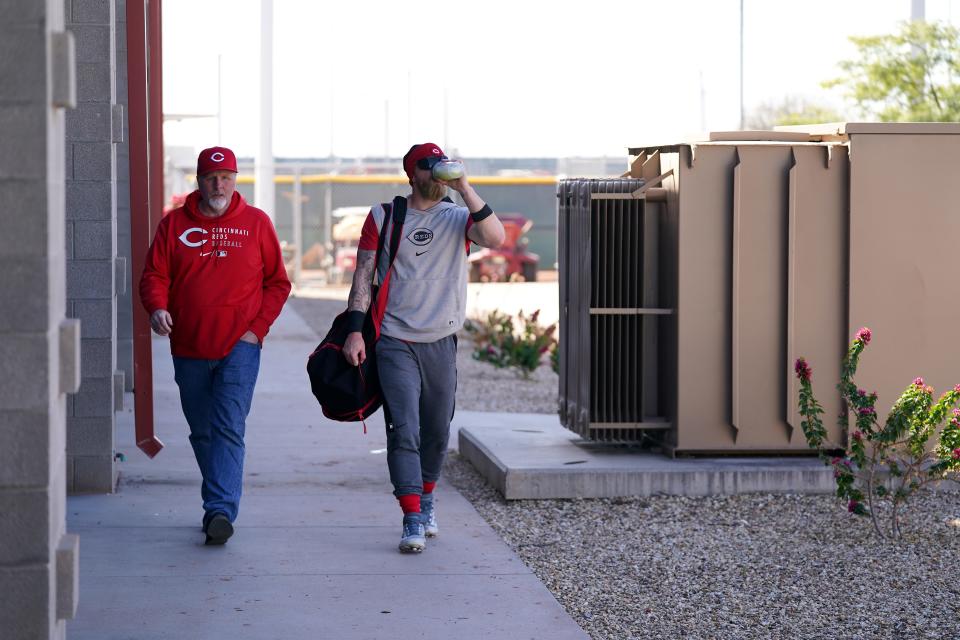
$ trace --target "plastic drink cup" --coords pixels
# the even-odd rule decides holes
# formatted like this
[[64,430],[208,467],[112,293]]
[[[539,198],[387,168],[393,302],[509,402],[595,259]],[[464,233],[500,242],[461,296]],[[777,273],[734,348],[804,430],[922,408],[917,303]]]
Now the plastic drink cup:
[[442,160],[433,166],[432,171],[432,177],[437,180],[442,181],[446,181],[455,180],[463,176],[465,172],[463,163],[456,160]]

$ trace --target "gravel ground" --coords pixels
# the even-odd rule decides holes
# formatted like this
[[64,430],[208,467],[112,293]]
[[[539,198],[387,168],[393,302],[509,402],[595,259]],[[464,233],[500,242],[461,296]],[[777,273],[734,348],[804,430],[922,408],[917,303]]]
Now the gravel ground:
[[758,495],[704,498],[668,497],[578,500],[504,501],[463,458],[451,455],[444,474],[539,577],[576,621],[595,639],[656,638],[960,638],[959,587],[952,570],[960,564],[960,494],[946,492],[922,496],[911,509],[901,544],[877,543],[868,520],[847,514],[831,497]]
[[[457,362],[458,380],[456,407],[460,410],[542,413],[556,413],[559,379],[546,361],[527,381],[512,370],[498,369],[486,363],[472,359],[472,342],[466,333],[462,332],[459,342]],[[334,317],[346,308],[345,302],[337,300],[306,298],[290,298],[288,302],[319,336],[325,335]]]
[[[756,638],[922,638],[941,639],[960,638],[960,583],[953,576],[953,567],[960,567],[960,491],[928,494],[916,498],[903,525],[905,539],[900,543],[876,542],[869,520],[850,515],[831,497],[758,495],[705,498],[666,497],[581,500],[504,501],[466,461],[453,453],[448,459],[444,474],[543,582],[592,639],[673,638],[751,639]],[[459,382],[457,406],[462,409],[553,413],[556,407],[557,377],[545,364],[529,382],[471,359],[468,340],[462,340],[458,355]],[[335,314],[344,309],[344,301],[291,299],[290,303],[320,335],[325,332]]]

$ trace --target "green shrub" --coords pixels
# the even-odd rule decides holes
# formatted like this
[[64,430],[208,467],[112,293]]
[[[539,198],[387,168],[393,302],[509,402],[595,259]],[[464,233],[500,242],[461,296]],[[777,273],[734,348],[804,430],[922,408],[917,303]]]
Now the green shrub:
[[[871,330],[862,327],[857,333],[842,364],[841,380],[838,387],[846,408],[837,419],[843,432],[849,428],[849,414],[853,414],[855,427],[850,436],[847,448],[827,441],[827,433],[820,417],[824,410],[814,397],[811,383],[812,369],[803,357],[797,358],[795,372],[800,382],[799,411],[803,419],[801,426],[809,446],[819,451],[822,460],[833,467],[836,484],[836,495],[847,503],[847,509],[853,514],[871,517],[876,533],[882,537],[901,538],[899,517],[909,498],[928,484],[957,479],[960,471],[960,409],[955,408],[960,399],[960,384],[946,392],[935,402],[933,389],[918,377],[906,389],[895,403],[883,424],[879,422],[876,409],[877,395],[858,388],[853,380],[861,354],[872,338]],[[932,449],[927,442],[939,432],[937,443]],[[839,450],[842,455],[830,455]]]
[[477,360],[487,362],[499,368],[514,368],[525,380],[541,365],[544,354],[557,344],[553,335],[556,329],[555,324],[545,328],[538,325],[539,309],[528,317],[521,311],[515,319],[499,310],[493,310],[488,313],[486,317],[467,321],[464,327],[474,341],[473,357]]

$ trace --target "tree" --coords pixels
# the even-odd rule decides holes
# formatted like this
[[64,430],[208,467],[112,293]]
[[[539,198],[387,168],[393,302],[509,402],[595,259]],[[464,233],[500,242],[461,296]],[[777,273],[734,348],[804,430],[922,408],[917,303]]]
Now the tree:
[[844,89],[846,96],[854,101],[864,116],[882,121],[923,121],[944,122],[960,120],[960,87],[954,85],[954,78],[960,76],[960,30],[946,23],[916,21],[901,24],[899,34],[849,38],[858,49],[858,59],[841,61],[839,65],[846,75],[823,83],[826,88],[838,87]]
[[776,126],[797,125],[817,123],[836,122],[842,120],[841,116],[830,108],[810,102],[802,98],[794,96],[788,96],[780,102],[770,102],[764,103],[753,109],[745,118],[744,127],[749,130],[769,130]]

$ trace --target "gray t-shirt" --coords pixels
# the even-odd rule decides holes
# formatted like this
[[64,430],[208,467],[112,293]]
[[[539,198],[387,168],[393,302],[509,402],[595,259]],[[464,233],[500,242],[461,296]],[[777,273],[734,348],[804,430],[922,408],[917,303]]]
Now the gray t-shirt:
[[[389,282],[388,299],[380,333],[399,339],[415,342],[432,342],[457,332],[463,325],[466,316],[467,260],[469,245],[466,234],[470,218],[468,209],[448,202],[441,202],[424,212],[408,207],[398,251]],[[384,251],[377,269],[378,282],[383,285],[389,261],[390,239],[392,235],[392,224],[383,230],[384,210],[379,204],[372,208],[371,213],[378,228],[385,236]]]

